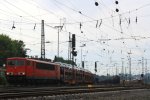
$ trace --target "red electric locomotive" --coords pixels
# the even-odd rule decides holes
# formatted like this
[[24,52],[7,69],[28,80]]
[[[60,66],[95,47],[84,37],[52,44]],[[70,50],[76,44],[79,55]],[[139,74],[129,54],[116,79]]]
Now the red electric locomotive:
[[26,58],[22,58],[16,57],[14,58],[8,58],[7,60],[6,71],[6,75],[8,82],[13,83],[21,84],[22,83],[28,83],[32,84],[31,83],[35,84],[40,83],[55,83],[59,81],[60,79],[60,66],[54,63],[48,62],[32,59]]

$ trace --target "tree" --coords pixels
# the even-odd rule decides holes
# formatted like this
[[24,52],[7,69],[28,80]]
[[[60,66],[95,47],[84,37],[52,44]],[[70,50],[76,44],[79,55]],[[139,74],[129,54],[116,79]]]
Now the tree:
[[63,57],[59,57],[55,56],[54,58],[54,62],[60,62],[68,64],[76,65],[76,63],[74,61],[70,60],[64,60],[64,58]]
[[5,64],[6,58],[11,57],[26,57],[26,50],[24,49],[25,45],[23,41],[19,40],[13,40],[9,37],[3,34],[1,34],[0,37],[0,65],[1,67],[4,62]]
[[26,50],[24,49],[25,45],[23,41],[19,40],[13,40],[12,43],[12,52],[11,52],[13,56],[18,57],[26,57]]
[[11,52],[8,51],[10,51],[12,46],[11,42],[12,40],[7,36],[2,34],[1,36],[0,34],[0,56],[1,58],[6,57],[11,55]]

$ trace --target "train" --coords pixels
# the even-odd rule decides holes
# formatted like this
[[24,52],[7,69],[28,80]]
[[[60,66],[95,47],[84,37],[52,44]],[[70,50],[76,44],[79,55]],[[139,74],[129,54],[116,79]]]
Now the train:
[[5,73],[8,83],[13,84],[32,84],[36,85],[45,84],[60,84],[58,85],[65,84],[73,85],[82,84],[93,84],[94,78],[94,77],[93,73],[89,71],[82,68],[77,67],[74,65],[73,67],[72,65],[59,62],[50,62],[36,59],[19,57],[10,57],[12,58],[7,58],[6,67],[6,73]]

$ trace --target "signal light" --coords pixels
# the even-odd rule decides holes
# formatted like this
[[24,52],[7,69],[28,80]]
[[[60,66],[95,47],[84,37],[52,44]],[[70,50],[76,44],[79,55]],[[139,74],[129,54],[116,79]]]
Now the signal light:
[[99,5],[98,2],[95,2],[95,6],[98,6]]
[[144,76],[144,74],[141,74],[142,79]]
[[72,51],[73,56],[77,56],[77,51]]
[[119,2],[117,1],[115,1],[115,4],[119,4]]
[[72,50],[73,52],[75,49],[75,47],[73,47]]
[[95,72],[97,72],[97,62],[95,62]]
[[76,43],[74,42],[76,42],[75,35],[76,34],[72,34],[72,48],[75,48]]
[[84,61],[82,61],[82,68],[84,68]]
[[119,10],[120,9],[116,8],[116,12],[119,12]]

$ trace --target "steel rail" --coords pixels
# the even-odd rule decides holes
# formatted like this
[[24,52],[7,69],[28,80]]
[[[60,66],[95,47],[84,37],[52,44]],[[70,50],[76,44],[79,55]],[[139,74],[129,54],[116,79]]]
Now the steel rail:
[[[60,95],[71,94],[86,93],[95,92],[99,92],[114,91],[128,90],[139,89],[143,89],[143,87],[116,87],[100,88],[95,88],[89,87],[87,88],[67,88],[51,89],[40,89],[30,90],[32,89],[28,90],[13,91],[1,92],[0,94],[0,98],[6,99],[11,98],[15,98],[30,97],[45,96]],[[146,87],[145,89],[147,89]]]

